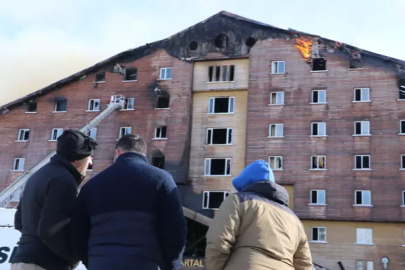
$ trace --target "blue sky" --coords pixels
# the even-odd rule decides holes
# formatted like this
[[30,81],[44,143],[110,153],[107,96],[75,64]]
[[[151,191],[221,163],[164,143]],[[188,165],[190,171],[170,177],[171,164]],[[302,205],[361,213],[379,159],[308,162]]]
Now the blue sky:
[[167,37],[207,18],[220,11],[224,10],[285,29],[291,28],[347,43],[372,51],[405,60],[405,24],[404,20],[405,8],[405,0],[344,0],[336,1],[314,0],[310,1],[294,0],[178,0],[119,0],[22,0],[18,1],[2,1],[0,11],[0,105],[36,90],[122,51]]

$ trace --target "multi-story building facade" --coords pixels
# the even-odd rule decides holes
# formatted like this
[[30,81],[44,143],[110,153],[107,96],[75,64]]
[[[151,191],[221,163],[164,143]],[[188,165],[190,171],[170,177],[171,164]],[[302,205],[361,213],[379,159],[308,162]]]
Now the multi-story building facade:
[[[126,95],[126,108],[109,116],[91,133],[99,143],[90,177],[112,164],[115,141],[124,133],[138,133],[147,140],[149,162],[172,173],[181,192],[186,215],[189,219],[189,242],[186,252],[187,256],[204,257],[204,234],[211,218],[229,192],[235,192],[230,181],[248,164],[257,159],[265,159],[274,170],[276,181],[287,189],[290,195],[290,206],[303,222],[311,245],[314,261],[327,269],[389,269],[402,269],[405,265],[401,250],[405,244],[405,182],[405,106],[405,62],[359,49],[348,45],[292,30],[284,30],[222,11],[209,19],[171,37],[118,55],[0,108],[0,190],[5,188],[55,147],[55,140],[63,129],[81,127],[104,109],[111,95]],[[185,267],[202,267],[203,261],[190,259],[184,262]]]

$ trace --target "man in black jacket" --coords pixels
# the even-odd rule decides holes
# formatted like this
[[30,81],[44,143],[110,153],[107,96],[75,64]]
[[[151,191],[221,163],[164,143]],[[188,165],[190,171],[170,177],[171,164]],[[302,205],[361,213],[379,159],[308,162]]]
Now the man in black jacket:
[[22,233],[17,251],[12,260],[11,270],[69,270],[78,262],[73,259],[68,243],[68,223],[77,195],[77,188],[85,176],[88,167],[92,162],[91,155],[97,143],[85,134],[74,130],[67,130],[58,138],[56,155],[52,157],[51,161],[32,175],[27,182],[15,216],[15,228]]
[[148,164],[146,156],[146,143],[139,135],[125,135],[117,142],[116,149],[117,158],[114,164],[89,181],[81,190],[72,217],[71,223],[73,246],[73,250],[89,270],[132,270],[136,269],[144,270],[178,270],[181,266],[182,255],[186,242],[187,227],[177,187],[171,175],[164,171]]

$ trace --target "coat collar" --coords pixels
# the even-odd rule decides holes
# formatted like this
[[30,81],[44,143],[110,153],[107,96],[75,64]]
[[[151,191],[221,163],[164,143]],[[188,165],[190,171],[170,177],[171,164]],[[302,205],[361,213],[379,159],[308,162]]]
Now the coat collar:
[[134,160],[145,163],[149,164],[147,157],[141,154],[132,152],[122,153],[117,159],[116,162],[121,162],[123,160],[129,159]]
[[266,198],[281,204],[288,206],[289,201],[289,197],[288,193],[285,188],[280,185],[277,184],[269,181],[262,181],[257,183],[253,183],[249,185],[243,189],[243,192],[253,192]]
[[68,160],[61,156],[57,154],[51,158],[50,163],[62,165],[64,167],[69,171],[74,178],[78,186],[82,182],[84,178],[77,170]]

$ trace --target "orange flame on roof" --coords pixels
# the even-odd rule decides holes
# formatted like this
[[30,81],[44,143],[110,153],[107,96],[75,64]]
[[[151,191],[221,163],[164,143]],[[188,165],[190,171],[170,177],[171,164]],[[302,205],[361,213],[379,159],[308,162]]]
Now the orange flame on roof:
[[307,38],[298,38],[294,40],[295,46],[301,53],[305,60],[309,61],[311,57],[312,41],[311,39]]

